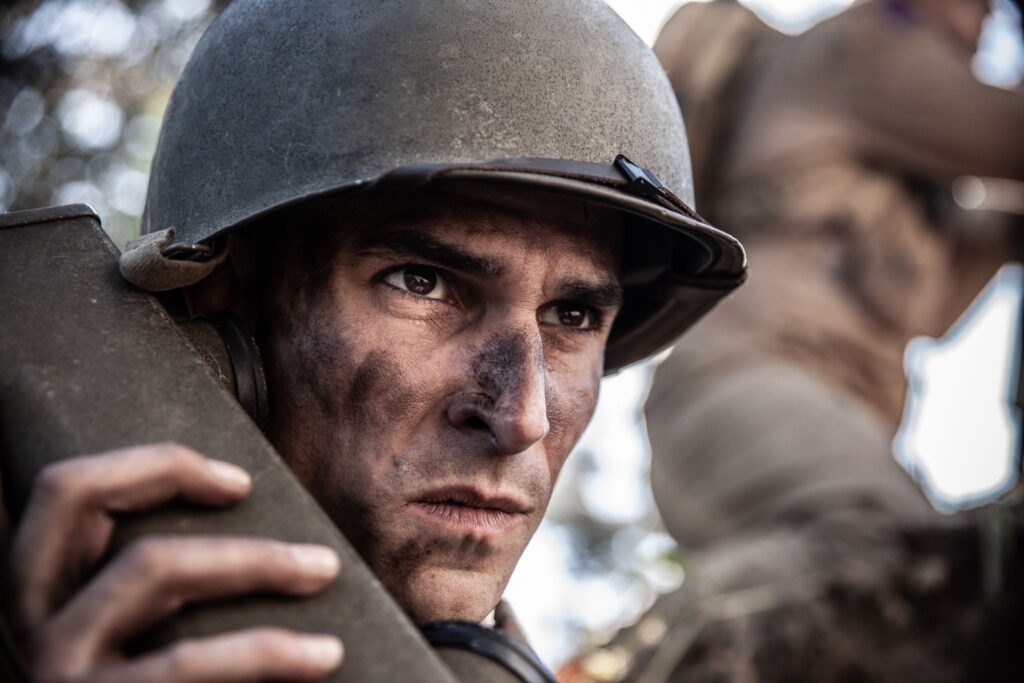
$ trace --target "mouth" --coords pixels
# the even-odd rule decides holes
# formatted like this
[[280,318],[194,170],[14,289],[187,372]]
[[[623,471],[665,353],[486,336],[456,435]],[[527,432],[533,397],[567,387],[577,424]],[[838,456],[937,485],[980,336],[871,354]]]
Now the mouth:
[[420,515],[451,530],[476,532],[501,531],[526,517],[532,508],[514,496],[499,494],[487,494],[470,487],[450,487],[426,493],[410,504],[413,510]]

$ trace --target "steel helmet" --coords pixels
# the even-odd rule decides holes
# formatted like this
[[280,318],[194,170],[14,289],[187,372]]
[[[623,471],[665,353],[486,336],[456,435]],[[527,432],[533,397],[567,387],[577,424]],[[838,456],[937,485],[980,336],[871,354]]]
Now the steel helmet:
[[170,258],[208,248],[232,230],[289,205],[333,193],[371,188],[404,191],[457,179],[516,184],[607,207],[627,216],[623,276],[626,299],[607,346],[606,368],[610,372],[662,349],[744,279],[746,258],[738,241],[711,226],[692,210],[693,191],[687,142],[676,98],[654,54],[601,0],[234,0],[213,23],[195,49],[170,99],[153,162],[142,232],[175,231],[162,252]]

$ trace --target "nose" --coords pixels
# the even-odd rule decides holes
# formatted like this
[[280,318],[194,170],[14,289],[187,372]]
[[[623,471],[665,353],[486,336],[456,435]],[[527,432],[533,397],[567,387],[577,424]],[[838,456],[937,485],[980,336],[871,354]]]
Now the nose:
[[532,337],[526,332],[499,335],[485,343],[472,362],[472,373],[475,389],[456,396],[448,408],[448,419],[459,430],[469,432],[482,432],[489,435],[498,454],[506,455],[521,453],[546,437],[550,429],[547,415],[546,376],[542,341],[538,335]]

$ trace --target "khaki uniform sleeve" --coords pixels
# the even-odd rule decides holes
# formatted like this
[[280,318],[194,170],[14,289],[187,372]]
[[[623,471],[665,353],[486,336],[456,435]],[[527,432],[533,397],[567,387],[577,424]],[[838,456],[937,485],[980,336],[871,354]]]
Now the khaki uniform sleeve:
[[864,161],[899,169],[912,175],[937,182],[946,182],[960,175],[972,175],[1024,179],[1024,93],[987,86],[973,77],[969,54],[934,26],[922,22],[908,24],[876,15],[880,30],[847,31],[840,49],[860,54],[844,63],[851,65],[836,81],[840,92],[834,93],[857,129],[855,151],[864,156]]

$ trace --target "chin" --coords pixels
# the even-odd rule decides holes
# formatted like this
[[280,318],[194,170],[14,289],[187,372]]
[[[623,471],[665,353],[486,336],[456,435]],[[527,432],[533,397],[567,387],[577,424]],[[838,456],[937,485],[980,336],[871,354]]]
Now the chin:
[[508,580],[508,576],[498,577],[482,572],[427,567],[405,577],[381,577],[385,585],[399,604],[418,627],[438,621],[457,620],[479,623],[492,611],[499,600]]

